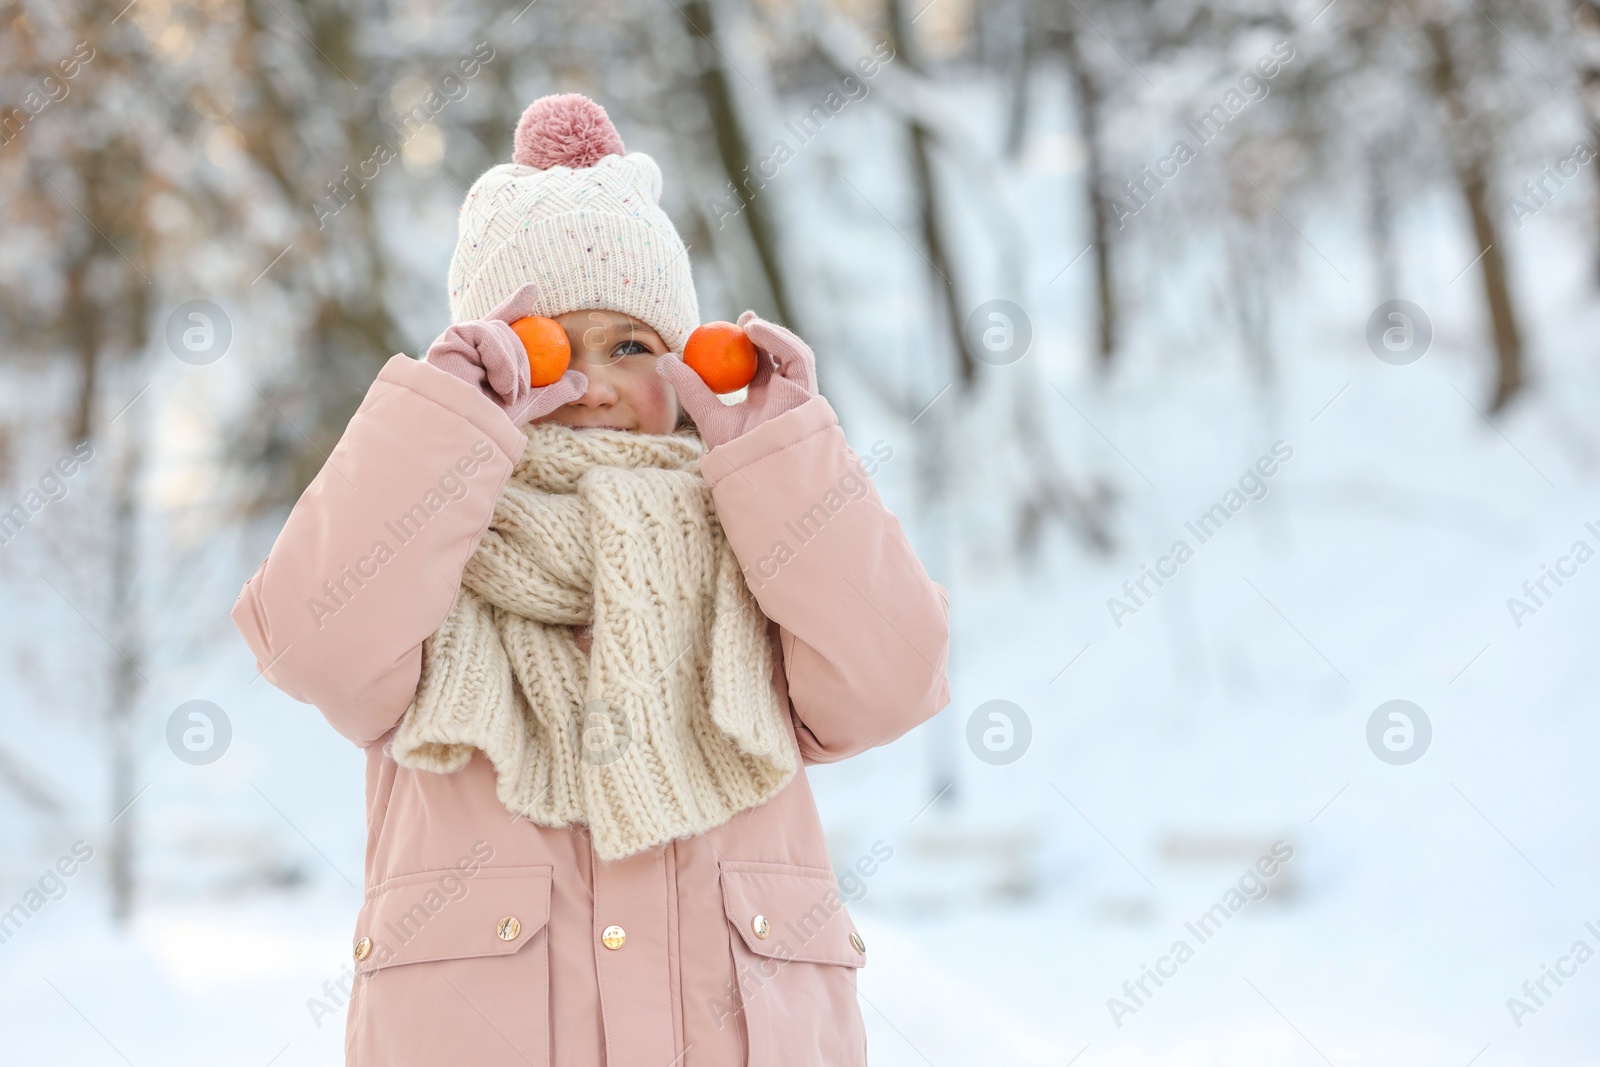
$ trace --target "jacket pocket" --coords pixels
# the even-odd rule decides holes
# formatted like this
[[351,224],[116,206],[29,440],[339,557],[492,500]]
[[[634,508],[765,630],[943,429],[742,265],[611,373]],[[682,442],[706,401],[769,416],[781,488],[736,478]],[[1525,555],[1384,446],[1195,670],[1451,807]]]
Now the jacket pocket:
[[548,929],[552,866],[478,867],[470,874],[453,867],[392,878],[370,889],[358,918],[353,947],[357,977],[352,1009],[353,1040],[348,1049],[349,1067],[433,1067],[446,1063],[471,1063],[476,1067],[548,1067],[550,1060]]
[[865,1067],[865,1035],[856,993],[856,970],[865,964],[865,947],[848,914],[831,870],[765,862],[723,861],[719,863],[723,898],[749,1050],[748,1067]]

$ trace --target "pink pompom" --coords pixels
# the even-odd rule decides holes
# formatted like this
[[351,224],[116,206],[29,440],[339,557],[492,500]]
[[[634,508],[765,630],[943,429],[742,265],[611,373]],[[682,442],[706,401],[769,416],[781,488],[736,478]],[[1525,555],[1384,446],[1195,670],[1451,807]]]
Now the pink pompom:
[[536,100],[521,115],[515,134],[513,160],[516,164],[541,169],[562,166],[577,168],[589,167],[606,155],[625,153],[622,140],[603,107],[581,93],[547,95]]

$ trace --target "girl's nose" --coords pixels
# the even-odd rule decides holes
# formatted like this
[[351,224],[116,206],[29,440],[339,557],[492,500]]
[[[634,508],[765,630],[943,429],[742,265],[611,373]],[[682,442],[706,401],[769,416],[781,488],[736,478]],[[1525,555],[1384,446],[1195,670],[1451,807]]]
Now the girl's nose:
[[601,407],[615,404],[618,399],[618,392],[613,378],[614,372],[612,366],[575,360],[573,365],[584,374],[588,383],[587,391],[574,403],[584,406]]

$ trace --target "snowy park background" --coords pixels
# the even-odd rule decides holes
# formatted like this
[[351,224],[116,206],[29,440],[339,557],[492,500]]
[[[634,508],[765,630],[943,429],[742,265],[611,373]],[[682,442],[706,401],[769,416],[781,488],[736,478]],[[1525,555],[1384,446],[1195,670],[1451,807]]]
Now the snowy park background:
[[[1556,0],[753,0],[336,4],[328,0],[81,0],[0,7],[0,1028],[6,1065],[336,1065],[365,837],[361,753],[259,676],[227,613],[385,357],[421,353],[447,322],[444,276],[460,200],[475,175],[506,156],[519,110],[543,92],[587,92],[667,174],[664,202],[690,246],[704,319],[752,307],[801,333],[857,451],[890,452],[875,479],[952,603],[951,707],[903,741],[811,774],[851,910],[873,952],[860,986],[875,1065],[1600,1065],[1600,729],[1595,710],[1600,561],[1600,360],[1600,10]],[[168,723],[191,700],[220,710],[211,762],[194,763]],[[1388,701],[1409,701],[1409,744],[1384,713]],[[1192,930],[1219,901],[1228,918]]]

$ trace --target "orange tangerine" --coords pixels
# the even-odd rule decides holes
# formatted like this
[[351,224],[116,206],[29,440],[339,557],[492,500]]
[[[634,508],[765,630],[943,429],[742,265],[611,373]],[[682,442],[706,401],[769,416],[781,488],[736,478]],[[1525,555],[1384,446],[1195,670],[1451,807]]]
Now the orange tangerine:
[[509,323],[525,348],[531,373],[531,384],[535,387],[547,386],[558,381],[570,366],[571,358],[570,344],[565,330],[555,320],[540,316],[528,316]]
[[702,324],[692,332],[684,347],[683,362],[694,370],[715,394],[724,394],[733,392],[749,384],[756,372],[758,355],[756,347],[743,330],[733,323],[721,321]]

